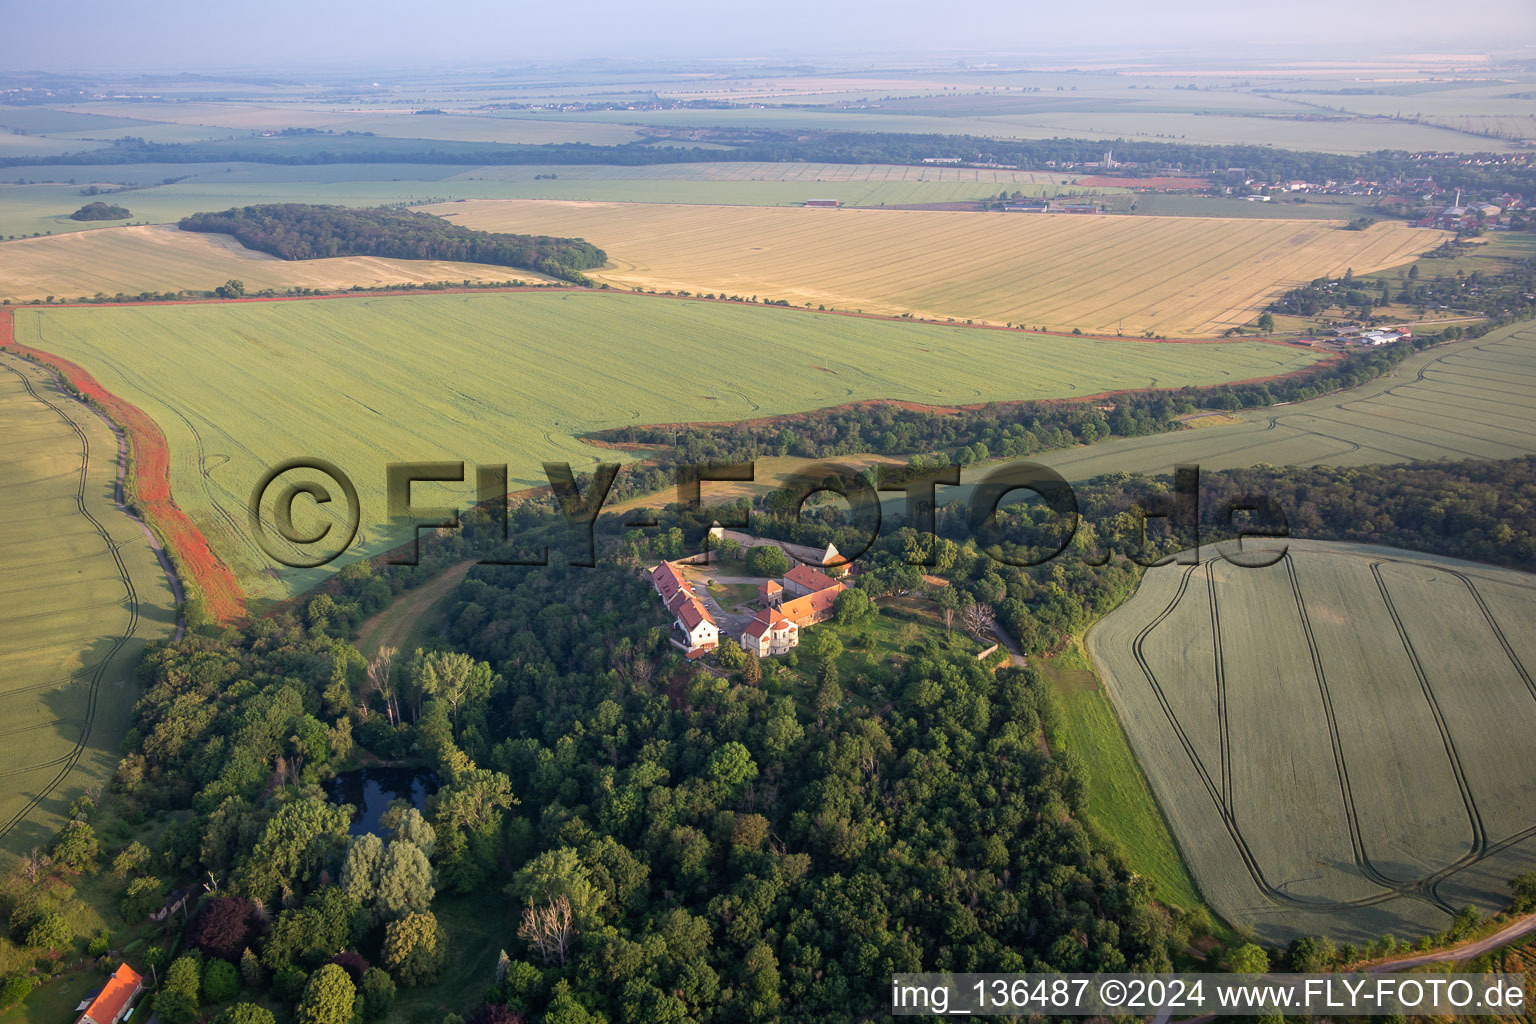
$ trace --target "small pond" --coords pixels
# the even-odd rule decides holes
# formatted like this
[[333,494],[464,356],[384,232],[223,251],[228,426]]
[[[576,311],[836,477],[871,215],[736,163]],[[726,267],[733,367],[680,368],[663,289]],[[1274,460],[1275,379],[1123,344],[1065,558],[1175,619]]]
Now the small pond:
[[351,835],[382,834],[380,819],[392,801],[399,799],[409,800],[418,810],[424,810],[427,797],[437,790],[439,783],[434,773],[423,768],[401,767],[369,767],[340,773],[326,784],[327,793],[333,801],[351,805],[358,810],[350,826]]

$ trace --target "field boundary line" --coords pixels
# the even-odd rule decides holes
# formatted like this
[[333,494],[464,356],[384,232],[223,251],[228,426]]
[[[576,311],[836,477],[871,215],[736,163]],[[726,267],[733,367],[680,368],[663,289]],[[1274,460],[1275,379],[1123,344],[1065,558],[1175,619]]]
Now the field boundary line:
[[[169,486],[169,450],[163,433],[146,413],[107,390],[87,370],[68,360],[15,341],[13,310],[0,308],[0,349],[14,352],[41,365],[95,404],[86,403],[110,426],[118,438],[120,461],[116,501],[131,516],[130,500],[140,514],[132,517],[142,525],[170,580],[179,604],[186,597],[181,573],[186,573],[197,585],[211,618],[224,624],[244,616],[244,595],[229,568],[214,554],[203,534],[175,502]],[[164,556],[167,549],[177,557],[174,565]]]

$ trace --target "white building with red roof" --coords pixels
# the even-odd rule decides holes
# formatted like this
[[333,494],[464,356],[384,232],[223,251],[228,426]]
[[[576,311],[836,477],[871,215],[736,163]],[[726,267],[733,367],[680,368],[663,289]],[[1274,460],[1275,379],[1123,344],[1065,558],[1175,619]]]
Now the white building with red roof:
[[786,653],[799,644],[799,626],[775,608],[770,607],[760,610],[743,630],[740,640],[743,649],[762,657]]
[[674,625],[682,635],[681,644],[691,659],[717,648],[719,631],[714,618],[676,567],[664,561],[650,572],[653,584],[668,610],[674,617]]
[[75,1009],[80,1014],[75,1024],[118,1024],[130,1010],[134,1001],[144,989],[142,976],[124,963],[108,980],[105,986],[94,995]]

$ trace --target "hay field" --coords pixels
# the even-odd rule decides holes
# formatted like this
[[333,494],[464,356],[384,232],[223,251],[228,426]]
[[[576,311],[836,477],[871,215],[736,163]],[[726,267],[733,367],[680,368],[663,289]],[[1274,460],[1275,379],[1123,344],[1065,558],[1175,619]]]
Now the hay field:
[[138,694],[133,672],[144,643],[173,632],[176,607],[166,579],[141,529],[113,504],[119,446],[110,428],[87,408],[57,389],[44,370],[12,356],[0,356],[0,510],[6,526],[0,577],[0,737],[7,753],[0,763],[0,851],[16,855],[46,842],[67,817],[69,802],[87,787],[101,786],[116,767],[119,742]]
[[514,201],[471,201],[425,207],[471,228],[583,237],[609,252],[610,266],[591,275],[617,286],[751,295],[848,309],[1110,333],[1208,336],[1249,321],[1271,296],[1300,283],[1352,267],[1357,275],[1407,262],[1443,241],[1443,233],[1386,222],[1355,233],[1328,221],[1243,220],[930,211],[792,209]]
[[179,231],[175,226],[155,225],[79,231],[51,237],[21,239],[0,245],[0,298],[23,301],[54,295],[61,299],[151,291],[209,290],[232,278],[244,281],[248,291],[297,287],[328,289],[446,281],[548,280],[535,272],[478,264],[365,257],[343,257],[291,262],[244,247],[227,235]]
[[[268,573],[270,563],[247,535],[246,503],[261,473],[281,460],[304,455],[325,457],[354,476],[364,503],[363,528],[354,552],[380,552],[409,539],[410,531],[388,525],[383,506],[384,466],[391,461],[462,459],[479,464],[509,463],[513,488],[542,484],[541,461],[569,461],[579,469],[624,456],[580,442],[583,432],[632,424],[750,418],[880,398],[939,404],[1090,394],[1109,390],[1251,378],[1292,371],[1319,358],[1308,350],[1249,341],[1189,346],[1040,336],[608,293],[554,291],[162,306],[16,310],[16,341],[79,363],[114,393],[144,410],[168,436],[172,493],[255,598],[278,598],[316,583],[325,571]],[[427,487],[421,501],[465,502],[473,482],[463,488]]]
[[1442,930],[1459,907],[1471,903],[1485,913],[1508,904],[1506,879],[1536,864],[1536,776],[1525,765],[1536,723],[1536,648],[1526,638],[1536,612],[1536,576],[1372,546],[1291,541],[1288,555],[1272,568],[1237,568],[1206,548],[1197,566],[1169,565],[1149,571],[1134,597],[1089,632],[1088,645],[1205,898],[1227,919],[1274,943],[1304,932],[1357,941],[1390,933],[1405,938]]

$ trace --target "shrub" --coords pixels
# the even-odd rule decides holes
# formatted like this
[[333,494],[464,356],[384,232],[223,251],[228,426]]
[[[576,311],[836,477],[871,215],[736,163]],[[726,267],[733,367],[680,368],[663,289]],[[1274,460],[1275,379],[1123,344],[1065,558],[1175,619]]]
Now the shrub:
[[233,965],[224,959],[212,958],[205,964],[202,975],[202,986],[203,998],[210,1003],[223,1003],[233,998],[240,991],[241,983],[239,974]]
[[5,980],[0,986],[0,1010],[8,1009],[20,1003],[32,990],[34,984],[31,978],[26,976],[16,976]]

